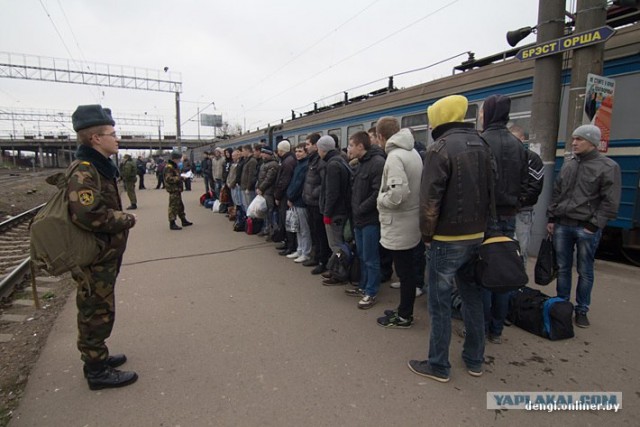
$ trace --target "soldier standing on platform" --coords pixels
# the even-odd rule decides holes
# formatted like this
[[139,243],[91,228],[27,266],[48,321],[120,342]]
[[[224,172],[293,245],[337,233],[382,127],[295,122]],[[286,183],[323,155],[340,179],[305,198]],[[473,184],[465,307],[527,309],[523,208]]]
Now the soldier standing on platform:
[[184,227],[192,225],[186,218],[184,207],[181,196],[181,192],[183,191],[183,179],[180,175],[180,172],[178,166],[175,161],[181,159],[181,153],[173,151],[171,155],[171,159],[167,163],[164,169],[164,178],[165,188],[169,194],[169,199],[168,216],[171,230],[181,230],[182,228],[176,224],[176,218],[180,217],[182,225]]
[[135,192],[135,187],[137,176],[137,169],[136,165],[129,154],[125,154],[123,158],[124,159],[120,169],[121,175],[125,190],[130,201],[130,206],[126,209],[131,210],[137,209],[137,200]]
[[110,355],[105,342],[111,334],[115,318],[115,303],[114,290],[128,238],[128,230],[136,224],[136,216],[123,212],[117,185],[118,169],[109,157],[118,152],[118,140],[110,110],[97,105],[84,105],[78,107],[72,116],[73,127],[80,144],[75,156],[77,160],[70,166],[73,170],[68,183],[69,214],[72,222],[83,229],[92,232],[104,247],[92,265],[82,269],[82,274],[73,273],[73,278],[78,283],[76,303],[78,308],[78,345],[84,365],[84,373],[91,390],[126,386],[136,381],[138,377],[135,372],[120,371],[115,368],[125,363],[127,359],[124,354]]

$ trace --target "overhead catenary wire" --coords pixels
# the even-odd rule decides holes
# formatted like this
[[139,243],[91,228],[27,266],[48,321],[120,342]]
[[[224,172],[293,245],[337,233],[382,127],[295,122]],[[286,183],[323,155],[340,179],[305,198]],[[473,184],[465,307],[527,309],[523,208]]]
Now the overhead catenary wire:
[[309,46],[303,49],[303,50],[288,61],[253,85],[247,88],[237,96],[242,96],[261,84],[268,79],[272,77],[289,65],[322,42],[334,33],[336,32],[370,8],[376,3],[377,3],[381,0],[374,0],[374,1],[339,25],[328,32]]
[[[47,8],[43,2],[43,0],[39,0],[40,3],[45,13],[49,19],[55,31],[69,56],[74,63],[81,68],[78,63],[79,63],[71,52],[64,39]],[[86,86],[86,88],[90,91],[91,95],[95,97],[95,94],[92,92],[90,87]],[[63,9],[63,14],[66,20],[66,15]],[[71,27],[68,22],[67,19],[67,24]],[[59,2],[61,8],[63,7]],[[75,38],[75,34],[73,37]],[[76,42],[77,44],[77,39]]]
[[296,88],[335,67],[381,43],[430,17],[431,17],[458,2],[460,0],[454,0],[397,30],[391,33],[369,45],[324,68],[310,76],[287,88],[281,91],[267,99],[247,109],[252,110],[263,105],[287,92]]

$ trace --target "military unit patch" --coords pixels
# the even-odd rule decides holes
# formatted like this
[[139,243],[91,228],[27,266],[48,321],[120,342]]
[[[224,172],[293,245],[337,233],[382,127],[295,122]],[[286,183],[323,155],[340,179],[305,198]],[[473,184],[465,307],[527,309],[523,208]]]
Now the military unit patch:
[[85,206],[89,206],[93,204],[94,202],[94,195],[92,191],[93,190],[83,190],[78,192],[79,201],[81,205]]

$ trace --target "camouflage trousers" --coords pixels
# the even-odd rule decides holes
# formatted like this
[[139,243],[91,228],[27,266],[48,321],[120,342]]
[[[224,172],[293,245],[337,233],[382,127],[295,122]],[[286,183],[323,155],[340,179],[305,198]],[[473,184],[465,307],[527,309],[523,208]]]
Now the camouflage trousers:
[[174,221],[178,218],[185,218],[185,214],[184,205],[181,196],[181,192],[169,192],[169,198],[168,217],[169,221]]
[[78,310],[77,322],[78,326],[78,334],[77,347],[81,353],[81,357],[84,362],[96,362],[105,360],[109,354],[105,341],[111,334],[115,319],[115,307],[114,288],[119,269],[120,259],[116,258],[82,269],[83,273],[88,277],[88,285],[83,283],[82,278],[72,275],[77,284],[77,290],[76,303]]
[[124,188],[130,201],[131,205],[137,204],[137,199],[135,191],[135,187],[136,181],[124,181]]

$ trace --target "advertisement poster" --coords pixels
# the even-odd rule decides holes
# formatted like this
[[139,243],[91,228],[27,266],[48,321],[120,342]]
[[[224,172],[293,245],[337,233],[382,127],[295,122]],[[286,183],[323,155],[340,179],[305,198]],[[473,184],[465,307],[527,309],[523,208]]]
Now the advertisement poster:
[[604,152],[608,151],[610,136],[611,122],[614,99],[615,80],[593,74],[588,74],[586,88],[583,120],[583,124],[592,124],[600,128],[602,136],[599,151]]

